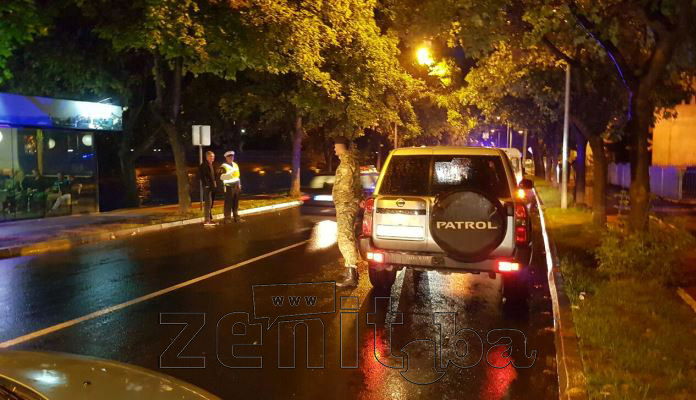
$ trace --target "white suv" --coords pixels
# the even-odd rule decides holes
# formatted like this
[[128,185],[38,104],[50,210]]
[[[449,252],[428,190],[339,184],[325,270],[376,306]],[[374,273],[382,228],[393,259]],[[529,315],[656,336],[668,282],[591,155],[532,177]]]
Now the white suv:
[[518,187],[509,159],[503,150],[488,148],[448,147],[399,148],[391,152],[379,177],[373,196],[366,200],[359,247],[369,264],[369,275],[372,285],[379,290],[388,290],[395,280],[397,271],[405,267],[446,272],[487,273],[494,280],[497,274],[502,274],[503,294],[507,301],[518,303],[526,301],[528,294],[528,268],[531,257],[531,224],[524,198],[525,189],[531,189],[533,183],[525,178]]

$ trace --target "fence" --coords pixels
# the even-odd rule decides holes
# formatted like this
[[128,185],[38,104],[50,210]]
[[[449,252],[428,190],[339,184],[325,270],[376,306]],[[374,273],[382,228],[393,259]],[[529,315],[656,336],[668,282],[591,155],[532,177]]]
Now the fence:
[[[663,197],[676,200],[689,199],[696,199],[696,169],[692,168],[664,167],[652,166],[650,169],[650,187],[653,194]],[[610,184],[616,185],[625,188],[630,187],[631,177],[630,164],[615,164],[613,163],[608,165],[608,180]]]

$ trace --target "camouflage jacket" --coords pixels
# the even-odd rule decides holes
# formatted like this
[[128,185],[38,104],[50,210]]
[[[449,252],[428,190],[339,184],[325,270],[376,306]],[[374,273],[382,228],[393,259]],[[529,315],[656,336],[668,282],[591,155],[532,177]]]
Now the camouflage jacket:
[[340,163],[336,171],[332,194],[334,203],[338,205],[344,205],[353,204],[357,205],[362,198],[362,189],[360,181],[360,173],[357,159],[352,152],[348,152],[343,155],[339,156]]

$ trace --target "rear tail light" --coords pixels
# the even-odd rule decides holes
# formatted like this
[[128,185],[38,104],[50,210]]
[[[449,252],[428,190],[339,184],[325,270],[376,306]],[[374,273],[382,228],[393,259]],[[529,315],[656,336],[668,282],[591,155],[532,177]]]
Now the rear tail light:
[[300,200],[304,202],[309,201],[311,197],[308,195],[304,195],[300,197]]
[[362,225],[362,235],[367,237],[372,235],[373,219],[374,202],[374,198],[370,197],[370,198],[366,199],[364,203],[364,211]]
[[517,189],[516,194],[516,198],[520,200],[525,200],[526,198],[526,192],[524,189],[520,188],[521,189]]
[[515,234],[515,240],[517,244],[527,244],[529,239],[528,235],[528,231],[527,210],[524,204],[516,203],[514,206]]
[[376,263],[383,263],[385,258],[384,253],[378,252],[367,252],[367,253],[366,257],[368,261],[372,261]]
[[519,263],[512,262],[506,261],[499,261],[498,264],[498,271],[501,272],[506,272],[517,271],[521,268],[520,267]]

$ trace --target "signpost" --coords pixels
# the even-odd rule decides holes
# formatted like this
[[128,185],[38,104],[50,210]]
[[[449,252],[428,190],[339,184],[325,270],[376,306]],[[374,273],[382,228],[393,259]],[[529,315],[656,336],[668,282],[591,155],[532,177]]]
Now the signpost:
[[[192,125],[192,141],[193,145],[199,147],[199,164],[203,164],[203,146],[210,146],[211,141],[210,130],[210,125]],[[199,178],[199,187],[200,193],[199,197],[200,205],[201,209],[203,209],[203,189],[202,182]]]

